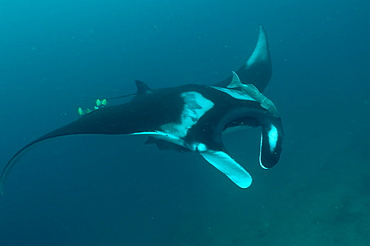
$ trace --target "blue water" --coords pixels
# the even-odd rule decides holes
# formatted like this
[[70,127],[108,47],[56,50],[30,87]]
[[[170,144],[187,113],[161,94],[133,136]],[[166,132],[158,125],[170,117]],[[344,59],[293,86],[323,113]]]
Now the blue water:
[[229,152],[253,175],[254,182],[250,188],[242,190],[197,155],[158,150],[153,146],[145,146],[143,137],[84,136],[59,139],[37,147],[26,154],[12,170],[6,182],[5,195],[0,201],[0,246],[31,245],[110,245],[200,246],[289,245],[370,245],[370,137],[370,68],[370,6],[366,0],[262,1],[219,0],[195,1],[54,1],[1,0],[0,5],[0,129],[1,167],[23,146],[38,137],[78,118],[77,106],[90,107],[94,98],[112,97],[135,92],[134,80],[138,78],[154,88],[168,87],[189,83],[210,84],[225,79],[248,58],[255,44],[260,23],[266,28],[270,44],[273,66],[273,77],[264,94],[274,101],[281,112],[286,133],[282,157],[277,166],[270,170],[262,170],[258,164],[259,129],[224,136]]

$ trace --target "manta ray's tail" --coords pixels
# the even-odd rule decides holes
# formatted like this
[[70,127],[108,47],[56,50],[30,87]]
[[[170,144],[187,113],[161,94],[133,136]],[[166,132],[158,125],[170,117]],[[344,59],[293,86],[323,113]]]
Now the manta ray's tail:
[[[258,40],[253,52],[249,58],[236,72],[239,76],[240,80],[245,84],[252,84],[262,93],[270,80],[272,73],[272,68],[269,47],[267,37],[264,28],[260,25],[259,31],[259,35]],[[224,87],[228,86],[232,78],[230,77],[216,84],[218,86]]]

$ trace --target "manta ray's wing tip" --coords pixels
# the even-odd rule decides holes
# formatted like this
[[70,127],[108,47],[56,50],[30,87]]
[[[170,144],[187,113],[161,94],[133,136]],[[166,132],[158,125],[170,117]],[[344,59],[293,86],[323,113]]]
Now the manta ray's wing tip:
[[5,180],[6,172],[8,165],[7,165],[2,172],[0,176],[0,197],[4,196],[4,184]]
[[3,177],[1,177],[0,180],[0,197],[4,196],[4,186]]
[[0,178],[0,197],[4,196],[4,185],[5,177],[4,172]]

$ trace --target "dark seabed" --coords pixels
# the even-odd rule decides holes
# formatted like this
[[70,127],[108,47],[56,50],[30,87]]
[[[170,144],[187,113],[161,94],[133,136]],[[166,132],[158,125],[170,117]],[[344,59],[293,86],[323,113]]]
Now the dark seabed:
[[211,1],[108,1],[2,0],[0,4],[0,125],[1,169],[18,149],[43,134],[78,118],[76,108],[90,106],[95,98],[112,97],[135,92],[134,79],[142,80],[154,88],[174,86],[188,83],[211,84],[230,76],[250,55],[257,39],[259,25],[263,24],[268,34],[273,62],[273,78],[264,94],[273,100],[281,112],[286,135],[282,157],[277,166],[270,170],[262,170],[258,165],[259,129],[224,136],[230,153],[253,175],[254,181],[249,189],[240,189],[198,155],[156,150],[155,146],[144,146],[145,137],[111,136],[83,136],[57,139],[38,146],[26,154],[12,170],[6,182],[5,195],[0,200],[0,246],[59,246],[115,246],[119,245],[146,246],[266,246],[309,246],[314,245],[337,246],[370,245],[370,20],[368,0],[336,1],[251,0]]

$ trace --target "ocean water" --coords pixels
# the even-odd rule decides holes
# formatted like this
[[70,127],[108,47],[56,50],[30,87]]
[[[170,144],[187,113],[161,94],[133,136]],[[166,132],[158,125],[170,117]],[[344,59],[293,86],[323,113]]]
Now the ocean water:
[[255,181],[249,189],[240,189],[196,154],[157,150],[155,146],[145,146],[145,137],[111,136],[84,136],[61,138],[38,146],[26,153],[9,174],[5,188],[5,195],[0,198],[0,246],[36,245],[89,246],[105,245],[160,246],[258,246],[263,245],[288,246],[333,245],[337,246],[370,245],[370,45],[370,6],[366,0],[340,1],[247,0],[163,1],[112,1],[50,0],[46,1],[0,0],[0,154],[0,168],[4,166],[16,151],[37,137],[77,119],[77,108],[91,106],[93,99],[124,95],[135,91],[134,79],[145,81],[152,88],[170,87],[189,83],[209,84],[224,80],[249,57],[257,39],[259,25],[263,25],[268,33],[274,74],[264,94],[275,102],[281,113],[285,130],[283,153],[278,166],[264,171],[258,165],[259,128],[225,136],[225,143],[234,158],[250,172]]

